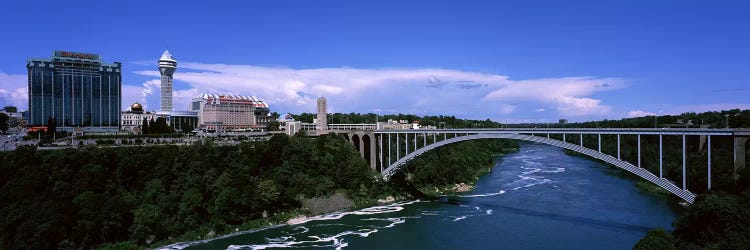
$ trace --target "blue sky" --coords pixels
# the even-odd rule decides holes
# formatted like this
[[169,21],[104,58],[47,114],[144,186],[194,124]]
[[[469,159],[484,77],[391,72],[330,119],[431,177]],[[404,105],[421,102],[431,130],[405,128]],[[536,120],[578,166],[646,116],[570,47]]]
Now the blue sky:
[[167,47],[179,62],[176,77],[175,110],[185,110],[190,98],[206,91],[257,96],[267,101],[274,112],[314,112],[314,97],[327,96],[331,112],[356,112],[438,114],[512,122],[543,122],[566,118],[575,121],[734,108],[750,108],[750,3],[737,1],[494,1],[469,3],[428,1],[423,2],[377,1],[366,3],[351,1],[212,1],[208,2],[114,1],[10,1],[0,7],[0,105],[14,104],[26,108],[26,59],[33,57],[50,57],[54,49],[98,53],[107,62],[123,62],[123,103],[142,102],[149,109],[158,110],[158,75],[155,62]]

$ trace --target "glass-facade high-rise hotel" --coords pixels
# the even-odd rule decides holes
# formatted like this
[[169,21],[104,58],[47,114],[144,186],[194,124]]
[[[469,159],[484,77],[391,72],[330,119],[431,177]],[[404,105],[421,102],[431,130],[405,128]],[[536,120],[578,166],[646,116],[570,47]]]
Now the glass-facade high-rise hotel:
[[102,62],[97,54],[81,53],[62,51],[55,51],[53,57],[49,59],[31,59],[27,60],[28,78],[29,108],[29,118],[32,126],[46,126],[50,117],[55,119],[57,127],[64,130],[71,130],[77,126],[88,131],[114,132],[119,131],[121,102],[121,63],[106,64]]

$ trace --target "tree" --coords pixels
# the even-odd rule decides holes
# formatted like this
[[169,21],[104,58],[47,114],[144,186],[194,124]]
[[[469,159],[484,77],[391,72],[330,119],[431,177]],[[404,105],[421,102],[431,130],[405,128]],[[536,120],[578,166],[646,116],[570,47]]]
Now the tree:
[[637,242],[633,249],[636,250],[667,250],[676,249],[674,244],[674,240],[671,234],[661,228],[657,228],[649,231],[646,236]]
[[47,133],[49,136],[53,136],[56,132],[56,119],[50,116],[49,118],[48,116],[47,127]]
[[194,128],[189,122],[184,122],[181,124],[182,132],[186,134],[191,132],[195,129]]
[[731,194],[713,193],[698,196],[695,201],[674,223],[675,230],[673,234],[677,241],[677,245],[682,249],[686,249],[698,247],[712,249],[746,249],[750,248],[750,212],[747,208],[750,204],[750,192],[746,192],[739,196]]
[[277,131],[281,128],[279,128],[280,125],[278,121],[274,120],[273,120],[269,122],[268,122],[267,126],[267,130],[270,131]]
[[4,113],[0,113],[0,131],[5,132],[8,130],[8,125],[9,117],[8,115]]
[[142,129],[142,134],[149,134],[150,132],[149,123],[148,119],[144,117],[143,119],[142,126],[141,131]]

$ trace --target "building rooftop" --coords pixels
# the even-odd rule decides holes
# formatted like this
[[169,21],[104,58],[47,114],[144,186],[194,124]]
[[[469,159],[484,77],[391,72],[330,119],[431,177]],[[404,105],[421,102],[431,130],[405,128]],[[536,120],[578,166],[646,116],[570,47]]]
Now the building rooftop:
[[176,62],[176,61],[172,56],[168,50],[165,50],[162,55],[160,59],[160,61],[172,61]]
[[211,101],[248,101],[252,103],[254,107],[263,108],[269,108],[268,104],[267,104],[262,100],[254,96],[234,95],[226,94],[204,93],[196,97],[198,98]]

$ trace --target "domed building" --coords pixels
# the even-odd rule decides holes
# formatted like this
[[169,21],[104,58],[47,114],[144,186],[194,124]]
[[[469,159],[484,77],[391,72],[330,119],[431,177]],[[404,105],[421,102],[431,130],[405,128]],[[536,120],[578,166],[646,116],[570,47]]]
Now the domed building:
[[137,102],[136,102],[131,105],[131,112],[135,114],[142,114],[143,112],[143,108],[141,104]]
[[130,105],[130,110],[121,112],[121,130],[128,132],[141,133],[141,128],[144,118],[148,120],[154,120],[158,117],[156,113],[150,112],[145,112],[142,104],[136,102]]

